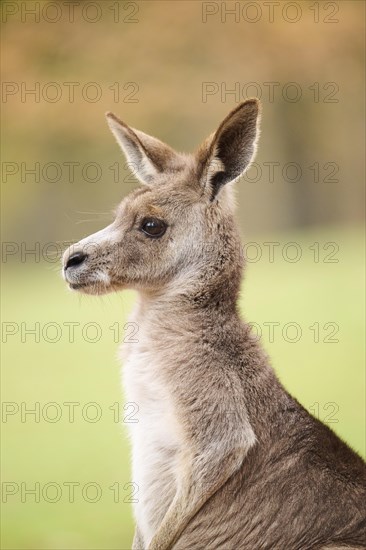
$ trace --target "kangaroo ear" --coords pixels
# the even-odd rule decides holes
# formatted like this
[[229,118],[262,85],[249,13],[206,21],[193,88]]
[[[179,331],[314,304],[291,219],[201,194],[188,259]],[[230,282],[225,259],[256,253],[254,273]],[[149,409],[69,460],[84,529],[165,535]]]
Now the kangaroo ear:
[[181,169],[183,165],[182,157],[167,145],[155,138],[135,129],[131,128],[112,113],[107,111],[106,116],[108,124],[119,145],[124,153],[131,169],[134,175],[144,184],[151,184],[158,174],[165,172],[175,172]]
[[237,106],[223,121],[216,132],[206,140],[199,150],[197,158],[198,164],[198,175],[201,186],[208,192],[212,201],[222,186],[239,178],[247,169],[254,158],[259,133],[260,105],[258,99],[249,99]]

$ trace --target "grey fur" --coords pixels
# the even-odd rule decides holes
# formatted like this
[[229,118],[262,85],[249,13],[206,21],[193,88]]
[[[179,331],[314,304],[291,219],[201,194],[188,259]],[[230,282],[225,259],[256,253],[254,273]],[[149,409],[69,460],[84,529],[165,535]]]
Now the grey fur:
[[[281,385],[259,343],[238,313],[237,304],[242,272],[242,261],[239,234],[234,220],[231,183],[243,173],[253,158],[258,134],[259,104],[257,100],[248,100],[234,109],[194,156],[178,154],[154,138],[130,128],[113,115],[107,115],[112,130],[127,157],[137,165],[137,176],[147,186],[134,192],[121,203],[114,222],[106,229],[80,242],[65,253],[64,265],[74,250],[90,250],[90,243],[97,243],[83,264],[64,273],[71,287],[91,295],[132,287],[139,291],[139,302],[132,318],[139,326],[139,343],[124,346],[126,392],[140,406],[141,419],[132,438],[134,468],[140,483],[139,503],[135,511],[138,524],[133,549],[173,550],[309,550],[366,547],[366,480],[364,462],[327,427],[309,414]],[[141,221],[147,217],[163,219],[168,225],[166,233],[159,239],[148,238],[141,230]]]

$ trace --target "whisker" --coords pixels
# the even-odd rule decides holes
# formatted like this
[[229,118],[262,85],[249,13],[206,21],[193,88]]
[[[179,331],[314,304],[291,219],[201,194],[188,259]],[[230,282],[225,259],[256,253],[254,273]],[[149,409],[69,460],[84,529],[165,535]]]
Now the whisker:
[[102,216],[107,215],[109,216],[110,214],[110,212],[106,212],[90,211],[74,211],[79,214],[83,214],[92,215],[90,214]]
[[102,220],[98,218],[94,218],[96,219],[93,219],[79,220],[74,223],[77,225],[84,223],[99,222]]

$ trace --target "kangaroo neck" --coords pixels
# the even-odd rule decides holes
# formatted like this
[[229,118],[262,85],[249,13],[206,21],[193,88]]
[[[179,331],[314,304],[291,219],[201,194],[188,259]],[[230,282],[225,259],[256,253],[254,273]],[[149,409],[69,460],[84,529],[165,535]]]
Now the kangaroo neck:
[[222,277],[213,277],[209,280],[200,280],[176,281],[163,289],[148,291],[139,291],[139,301],[136,313],[140,323],[156,324],[169,326],[170,320],[182,327],[196,327],[200,325],[203,329],[205,325],[218,324],[223,325],[234,317],[239,317],[237,305],[240,285],[240,278],[236,281],[232,278],[228,280]]

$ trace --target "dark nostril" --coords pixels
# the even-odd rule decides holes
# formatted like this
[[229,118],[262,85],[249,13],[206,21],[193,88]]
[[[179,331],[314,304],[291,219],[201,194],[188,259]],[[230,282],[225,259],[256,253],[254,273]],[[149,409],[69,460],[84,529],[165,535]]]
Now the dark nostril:
[[65,269],[67,269],[70,267],[79,265],[84,262],[88,255],[82,252],[75,252],[68,258]]

